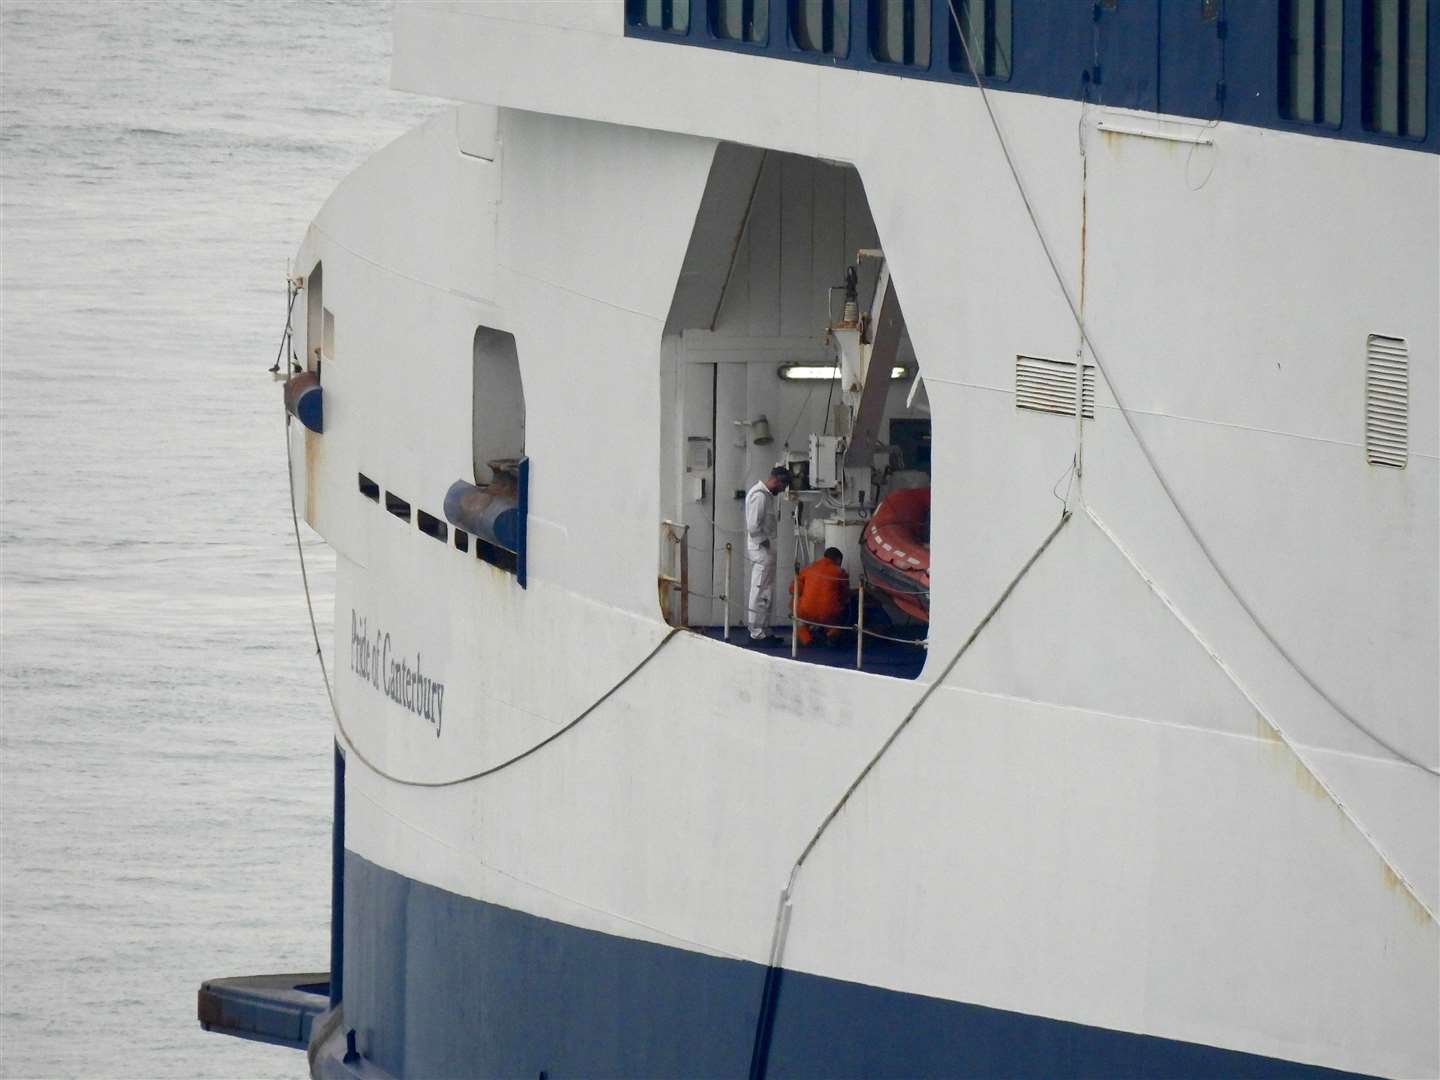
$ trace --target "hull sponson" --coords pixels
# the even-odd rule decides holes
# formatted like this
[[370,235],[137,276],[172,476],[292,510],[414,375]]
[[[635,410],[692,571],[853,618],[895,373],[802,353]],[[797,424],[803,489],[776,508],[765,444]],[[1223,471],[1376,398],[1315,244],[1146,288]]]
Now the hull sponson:
[[[445,892],[346,853],[346,1026],[355,1028],[364,1058],[397,1076],[745,1076],[749,1068],[765,977],[764,966],[586,930]],[[769,1077],[911,1076],[1127,1076],[1334,1077],[1358,1075],[1190,1043],[1117,1031],[895,991],[797,972],[785,972],[780,982],[766,1073]]]

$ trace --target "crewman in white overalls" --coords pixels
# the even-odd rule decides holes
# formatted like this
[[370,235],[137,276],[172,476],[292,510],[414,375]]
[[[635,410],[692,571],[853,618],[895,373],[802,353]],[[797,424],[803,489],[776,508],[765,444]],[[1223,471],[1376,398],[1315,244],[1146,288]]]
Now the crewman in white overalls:
[[791,475],[786,468],[777,466],[763,479],[757,482],[747,493],[745,508],[746,536],[746,553],[751,565],[749,597],[747,611],[747,624],[752,642],[762,643],[779,639],[770,633],[770,622],[776,574],[778,523],[776,496],[790,485]]

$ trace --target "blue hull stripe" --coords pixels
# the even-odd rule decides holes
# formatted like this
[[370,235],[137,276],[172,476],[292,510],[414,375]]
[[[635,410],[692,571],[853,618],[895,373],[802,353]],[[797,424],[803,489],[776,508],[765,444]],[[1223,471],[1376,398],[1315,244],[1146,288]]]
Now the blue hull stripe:
[[[744,1077],[750,1072],[767,968],[586,930],[456,895],[403,877],[347,851],[345,871],[345,1027],[356,1029],[360,1054],[396,1076]],[[1314,1077],[1350,1074],[1200,1045],[1097,1028],[787,971],[779,979],[765,1071],[766,1077],[1069,1076],[1142,1077]]]

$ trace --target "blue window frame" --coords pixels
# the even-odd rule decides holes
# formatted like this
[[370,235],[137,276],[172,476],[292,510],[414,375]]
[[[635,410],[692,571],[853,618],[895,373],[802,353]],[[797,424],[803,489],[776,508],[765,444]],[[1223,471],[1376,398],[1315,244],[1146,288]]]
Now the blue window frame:
[[710,31],[718,38],[729,41],[762,45],[768,43],[769,0],[709,0]]
[[928,69],[930,61],[930,0],[870,0],[870,44],[873,58],[880,62]]
[[1278,36],[1278,97],[1281,113],[1286,119],[1338,128],[1342,119],[1343,0],[1280,0]]
[[626,0],[627,16],[632,25],[684,35],[689,29],[689,0]]
[[1426,133],[1427,0],[1364,0],[1362,7],[1362,90],[1362,121],[1366,130],[1422,140]]
[[848,56],[849,32],[849,0],[789,0],[790,34],[796,46],[802,50],[840,58]]
[[991,80],[1006,81],[1011,75],[1012,37],[1012,0],[955,0],[946,20],[949,31],[949,60],[951,69]]

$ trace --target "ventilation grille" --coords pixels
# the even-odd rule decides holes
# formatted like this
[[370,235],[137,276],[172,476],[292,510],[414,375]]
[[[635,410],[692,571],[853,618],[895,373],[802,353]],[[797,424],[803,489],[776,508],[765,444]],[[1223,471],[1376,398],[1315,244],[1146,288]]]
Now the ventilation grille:
[[[1059,361],[1017,355],[1015,380],[1017,408],[1058,414],[1074,417],[1076,362]],[[1095,365],[1085,364],[1083,376],[1083,415],[1085,419],[1094,419]]]
[[1399,468],[1406,467],[1408,456],[1408,350],[1404,339],[1372,334],[1367,337],[1365,447],[1369,464]]

